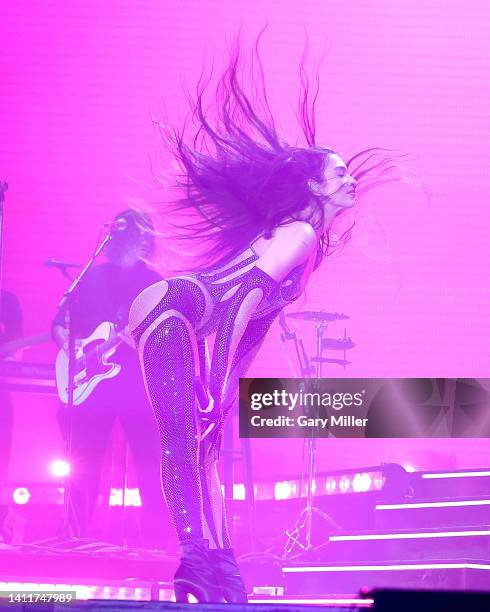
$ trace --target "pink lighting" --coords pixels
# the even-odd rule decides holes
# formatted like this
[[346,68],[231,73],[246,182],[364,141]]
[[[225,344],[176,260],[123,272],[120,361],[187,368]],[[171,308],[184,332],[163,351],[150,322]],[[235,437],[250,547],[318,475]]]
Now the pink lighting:
[[70,464],[67,461],[63,460],[54,460],[50,465],[50,470],[53,475],[57,477],[67,477],[71,470]]
[[[8,181],[0,241],[0,288],[16,295],[22,311],[16,353],[5,347],[3,295],[0,315],[0,592],[71,592],[84,610],[57,605],[70,612],[165,612],[185,588],[225,595],[220,586],[235,569],[230,552],[203,547],[232,546],[254,611],[323,609],[329,612],[380,612],[384,591],[394,591],[392,607],[400,612],[414,590],[430,605],[431,594],[453,600],[490,595],[490,436],[488,330],[490,299],[488,233],[490,189],[488,122],[490,90],[488,44],[490,0],[433,2],[292,2],[38,2],[28,0],[0,5],[2,56],[0,183]],[[219,142],[231,153],[229,163],[208,162],[196,152],[196,191],[171,153],[172,133],[199,150],[203,131],[191,142],[199,114],[186,114],[203,89],[202,110],[220,133],[219,105],[236,115],[238,127],[230,141],[209,139],[209,153],[219,151]],[[279,140],[266,138],[259,122],[249,123],[215,87],[239,32],[244,93],[262,117],[277,126]],[[72,328],[68,337],[52,326],[58,303],[103,238],[111,235],[96,266],[122,255],[124,271],[84,284],[94,299],[86,305],[81,293],[55,319]],[[118,318],[109,341],[91,344],[95,351],[59,376],[68,339],[94,334],[97,317]],[[217,225],[204,240],[172,241],[200,218],[178,200],[195,193],[206,215],[223,202]],[[218,273],[190,267],[192,254],[204,264],[221,229],[231,227],[228,248],[217,249]],[[122,361],[120,374],[90,385],[102,344],[111,347],[100,372]],[[95,390],[82,403],[68,408],[60,398],[75,380]],[[111,222],[130,206],[149,213],[156,232],[147,223]],[[371,191],[370,168],[379,159],[394,180]],[[243,161],[238,147],[241,128],[253,138]],[[146,244],[124,253],[124,241],[139,234]],[[147,283],[159,282],[130,311],[130,303]],[[152,274],[133,264],[135,254],[144,254]],[[192,595],[189,603],[218,612],[220,603],[201,604]],[[320,85],[314,117],[304,113]],[[182,553],[181,590],[172,581]],[[336,190],[352,173],[357,189]],[[309,95],[297,100],[303,78],[309,81]],[[295,253],[296,229],[305,234]],[[223,79],[237,86],[230,68]],[[276,184],[280,198],[266,197]],[[253,189],[239,189],[243,177]],[[417,601],[410,612],[424,611]]]
[[30,490],[25,487],[19,487],[14,490],[12,494],[12,498],[15,503],[19,505],[24,505],[28,503],[31,497]]

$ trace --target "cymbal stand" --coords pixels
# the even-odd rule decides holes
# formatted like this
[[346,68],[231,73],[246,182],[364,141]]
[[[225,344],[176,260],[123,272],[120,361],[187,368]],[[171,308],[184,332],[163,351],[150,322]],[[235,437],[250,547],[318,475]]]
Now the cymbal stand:
[[[306,496],[306,506],[301,512],[292,529],[286,530],[287,540],[283,550],[283,558],[288,558],[296,547],[300,549],[300,555],[311,551],[314,547],[312,543],[312,523],[313,515],[316,514],[331,524],[332,519],[325,513],[314,505],[315,462],[316,458],[316,438],[312,432],[311,436],[304,441],[307,449],[308,463],[306,478],[307,491]],[[280,338],[285,341],[290,339],[294,341],[297,356],[303,378],[311,378],[314,372],[318,381],[321,376],[322,362],[318,359],[316,363],[316,368],[312,368],[301,339],[297,338],[296,332],[290,331],[283,316],[280,321],[283,331]],[[316,334],[317,358],[321,358],[323,353],[323,335],[328,323],[324,321],[319,321],[316,327]],[[304,473],[301,478],[304,480]]]
[[[302,338],[298,338],[297,334],[288,327],[284,313],[282,311],[279,315],[279,322],[283,330],[280,335],[281,339],[284,343],[288,340],[293,340],[296,355],[299,365],[299,370],[302,377],[310,378],[314,370],[307,355]],[[294,373],[294,368],[290,362],[291,369]]]

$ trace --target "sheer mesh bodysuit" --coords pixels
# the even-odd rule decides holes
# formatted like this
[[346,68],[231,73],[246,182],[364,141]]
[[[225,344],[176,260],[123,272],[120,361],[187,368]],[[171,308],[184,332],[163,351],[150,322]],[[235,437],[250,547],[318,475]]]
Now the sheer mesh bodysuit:
[[[279,284],[256,266],[257,254],[251,247],[226,266],[209,272],[171,278],[166,281],[162,298],[146,317],[132,331],[138,349],[147,391],[157,420],[162,447],[161,474],[163,492],[180,541],[207,537],[212,547],[229,548],[230,543],[217,467],[223,424],[237,397],[239,377],[244,375],[272,323],[283,307],[298,297],[301,278],[305,265],[297,267]],[[232,335],[241,315],[240,308],[251,292],[257,289],[262,291],[262,300],[249,321],[232,356]],[[208,380],[206,372],[206,336],[216,333]],[[213,431],[201,441],[204,424]]]

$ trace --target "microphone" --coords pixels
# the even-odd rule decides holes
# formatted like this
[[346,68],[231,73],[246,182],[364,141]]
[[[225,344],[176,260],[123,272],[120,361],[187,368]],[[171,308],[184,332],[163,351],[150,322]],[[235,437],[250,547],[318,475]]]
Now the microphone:
[[51,267],[58,268],[62,270],[64,270],[68,268],[80,268],[81,266],[82,265],[62,261],[51,259],[47,259],[44,264],[47,267]]
[[124,231],[127,229],[128,223],[126,219],[124,218],[119,218],[111,222],[104,223],[102,227],[107,227],[111,233],[114,232],[119,232]]

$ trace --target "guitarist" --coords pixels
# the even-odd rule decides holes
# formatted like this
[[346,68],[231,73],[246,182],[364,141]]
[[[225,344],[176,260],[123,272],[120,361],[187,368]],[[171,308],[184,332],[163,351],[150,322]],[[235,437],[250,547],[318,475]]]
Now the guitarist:
[[[90,534],[90,524],[98,496],[100,472],[115,420],[119,417],[135,463],[142,505],[142,545],[157,547],[159,537],[155,532],[161,524],[162,505],[159,472],[159,451],[158,434],[150,405],[147,399],[139,367],[138,358],[130,337],[125,330],[131,303],[142,290],[161,278],[144,263],[154,252],[154,230],[148,217],[142,213],[127,209],[116,216],[115,221],[124,220],[120,230],[114,232],[105,252],[108,261],[92,268],[80,285],[70,309],[72,329],[77,339],[87,338],[104,320],[113,323],[123,339],[110,359],[122,367],[117,377],[101,381],[85,401],[73,409],[72,432],[71,494],[73,511],[70,519],[73,535],[84,538]],[[67,330],[65,326],[66,311],[60,310],[54,319],[52,330],[53,338],[60,349],[67,350]],[[63,435],[67,438],[69,427],[68,408],[61,405],[58,418]],[[109,504],[106,497],[103,503]]]

